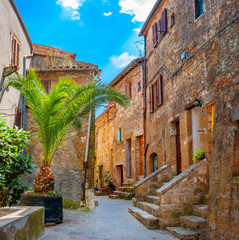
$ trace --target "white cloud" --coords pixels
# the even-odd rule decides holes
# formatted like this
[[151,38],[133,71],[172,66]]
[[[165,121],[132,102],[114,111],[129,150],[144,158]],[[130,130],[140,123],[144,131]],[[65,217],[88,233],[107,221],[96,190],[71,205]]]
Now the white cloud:
[[134,16],[132,20],[132,22],[144,22],[149,14],[153,7],[156,2],[156,0],[121,0],[119,1],[119,5],[121,8],[120,13],[124,13],[129,14],[132,16]]
[[78,11],[81,6],[82,6],[83,2],[85,2],[85,0],[57,0],[56,3],[56,4],[61,5],[63,9],[67,12],[68,12],[69,15],[71,20],[76,21],[76,20],[79,21],[80,19],[80,13]]
[[107,13],[103,13],[104,16],[111,16],[113,12],[109,12]]
[[71,12],[71,20],[80,20],[80,13],[76,11],[72,11],[74,12]]
[[140,29],[139,28],[136,28],[132,30],[136,32],[139,33],[140,31]]
[[57,4],[63,6],[61,7],[70,8],[76,10],[80,9],[78,8],[82,6],[82,3],[86,0],[57,0],[56,4],[57,2]]
[[127,66],[130,62],[136,58],[134,55],[129,55],[129,53],[127,52],[122,53],[120,56],[117,56],[113,55],[110,59],[111,63],[117,68],[122,68]]

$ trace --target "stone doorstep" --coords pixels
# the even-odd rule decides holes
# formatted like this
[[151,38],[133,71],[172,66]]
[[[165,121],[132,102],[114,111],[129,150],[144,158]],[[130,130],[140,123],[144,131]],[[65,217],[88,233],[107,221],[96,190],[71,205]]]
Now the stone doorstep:
[[150,203],[157,204],[161,203],[160,202],[160,198],[158,196],[154,195],[146,195],[145,198],[146,201]]
[[239,176],[235,176],[237,177],[233,177],[233,183],[235,184],[239,184]]
[[208,205],[197,205],[193,206],[193,209],[194,215],[199,217],[207,219],[208,213]]
[[96,193],[95,191],[95,196],[107,196],[108,194],[109,193],[98,191]]
[[118,186],[117,191],[125,192],[129,192],[134,193],[134,187],[119,187]]
[[188,229],[192,231],[196,231],[198,233],[205,233],[208,229],[208,224],[206,219],[204,218],[199,217],[195,216],[181,216],[180,219],[180,223],[181,227],[187,228]]
[[134,196],[134,194],[129,192],[114,191],[113,194],[115,195],[119,195],[119,199],[120,198],[127,200],[131,200]]
[[142,210],[136,207],[130,207],[129,209],[128,207],[128,212],[132,215],[143,224],[149,229],[159,229],[160,218],[158,218],[145,211]]
[[159,217],[160,211],[159,213],[160,208],[159,205],[154,204],[146,202],[144,202],[140,201],[142,202],[138,202],[137,201],[136,206],[139,208],[145,211],[146,211],[156,217]]
[[190,230],[180,227],[167,227],[166,230],[176,237],[180,239],[181,240],[199,240],[199,234]]
[[112,194],[108,196],[110,200],[111,199],[119,199],[119,195],[116,195]]

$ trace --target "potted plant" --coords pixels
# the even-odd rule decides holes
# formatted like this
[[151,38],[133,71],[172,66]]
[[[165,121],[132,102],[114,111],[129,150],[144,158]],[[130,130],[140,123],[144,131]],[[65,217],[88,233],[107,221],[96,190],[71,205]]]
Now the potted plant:
[[22,145],[28,142],[28,134],[24,131],[9,127],[6,123],[6,121],[0,118],[0,206],[3,207],[15,205],[21,198],[21,196],[27,187],[21,183],[21,178],[23,174],[32,172],[36,166],[33,162],[30,155],[23,154]]
[[116,180],[112,178],[111,174],[110,176],[110,171],[105,171],[105,176],[104,174],[105,182],[107,185],[108,190],[108,194],[111,194],[115,191],[115,187],[114,183]]
[[53,157],[60,144],[68,135],[72,131],[74,126],[83,116],[88,115],[91,110],[105,102],[114,101],[123,106],[127,106],[129,102],[128,97],[112,88],[108,87],[101,83],[93,83],[86,86],[82,85],[80,86],[73,82],[71,79],[65,78],[60,79],[50,92],[49,95],[35,73],[34,69],[30,69],[25,77],[18,75],[15,76],[10,79],[8,85],[13,87],[20,91],[27,101],[27,104],[31,111],[32,116],[38,130],[40,140],[43,145],[43,154],[39,156],[41,162],[40,169],[35,178],[34,183],[34,194],[23,197],[23,204],[31,205],[41,205],[45,206],[45,222],[61,222],[63,217],[62,212],[62,197],[53,195],[49,197],[47,193],[54,192],[55,180],[51,168],[53,164]]
[[194,163],[196,163],[205,158],[205,152],[201,150],[200,151],[196,151],[193,156],[193,159],[192,159]]

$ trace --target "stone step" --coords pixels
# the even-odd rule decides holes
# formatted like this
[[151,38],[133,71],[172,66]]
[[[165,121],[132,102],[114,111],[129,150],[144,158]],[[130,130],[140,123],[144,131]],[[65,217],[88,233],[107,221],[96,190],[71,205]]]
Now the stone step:
[[108,196],[110,200],[111,199],[119,199],[119,195],[116,195],[112,194]]
[[199,234],[193,231],[180,227],[167,227],[166,230],[176,237],[180,239],[181,240],[199,240]]
[[148,188],[147,193],[149,195],[156,195],[156,193],[157,189]]
[[156,189],[158,189],[160,186],[160,184],[156,183],[150,183],[149,186],[149,188]]
[[239,184],[239,176],[235,176],[234,178],[233,176],[233,183],[235,184]]
[[145,197],[145,201],[150,202],[148,203],[159,204],[160,202],[160,197],[159,197],[155,195],[146,195]]
[[127,200],[132,200],[132,199],[134,196],[134,194],[130,192],[123,192],[119,191],[115,191],[114,190],[113,195],[119,195],[119,198]]
[[123,187],[130,187],[134,184],[131,183],[123,183]]
[[197,205],[193,206],[193,211],[195,216],[201,217],[207,219],[208,213],[208,205],[204,205],[206,204],[202,205]]
[[107,188],[99,188],[98,190],[101,192],[106,192],[107,194],[108,190]]
[[209,226],[207,220],[204,218],[196,216],[181,216],[180,219],[180,226],[188,229],[192,231],[194,231],[200,234],[200,240],[203,240],[208,238],[209,231]]
[[160,218],[158,218],[145,211],[142,210],[136,207],[130,207],[129,209],[128,207],[128,212],[131,214],[138,220],[142,223],[149,229],[157,229],[159,228]]
[[152,203],[146,202],[144,202],[140,201],[142,202],[138,202],[137,201],[136,206],[139,208],[145,211],[146,211],[156,217],[159,217],[160,212],[159,211],[160,208],[159,205],[157,205]]
[[134,193],[134,187],[119,187],[118,186],[117,191],[125,192],[129,192]]
[[208,205],[209,203],[209,194],[205,195],[204,196],[204,204]]
[[107,196],[109,194],[107,192],[97,191],[95,192],[95,196]]

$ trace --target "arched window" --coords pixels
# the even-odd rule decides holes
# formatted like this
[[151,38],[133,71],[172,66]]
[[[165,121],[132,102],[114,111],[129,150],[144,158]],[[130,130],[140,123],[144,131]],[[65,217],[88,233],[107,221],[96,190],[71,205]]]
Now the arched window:
[[153,155],[152,153],[152,159],[151,157],[152,161],[153,171],[154,173],[158,168],[158,156],[155,152]]

